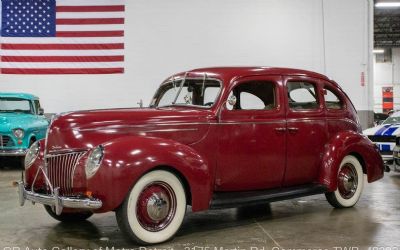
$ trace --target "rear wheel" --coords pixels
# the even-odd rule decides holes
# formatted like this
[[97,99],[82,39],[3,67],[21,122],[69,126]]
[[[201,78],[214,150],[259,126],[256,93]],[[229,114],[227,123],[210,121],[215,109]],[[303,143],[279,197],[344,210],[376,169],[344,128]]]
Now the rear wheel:
[[361,195],[363,189],[364,177],[363,170],[361,165],[357,158],[351,155],[347,155],[342,161],[338,171],[337,182],[337,190],[325,194],[328,201],[333,207],[340,208],[345,208],[354,206],[358,201]]
[[186,196],[184,188],[180,179],[175,175],[167,171],[161,170],[155,170],[144,175],[134,186],[119,209],[116,212],[117,222],[122,232],[132,240],[140,244],[151,244],[160,243],[168,240],[173,237],[180,227],[184,218],[186,210]]
[[62,213],[59,215],[56,214],[53,210],[51,206],[45,205],[44,204],[45,209],[50,216],[59,221],[64,222],[76,222],[83,221],[87,219],[93,215],[93,213],[89,211],[85,212],[69,213]]

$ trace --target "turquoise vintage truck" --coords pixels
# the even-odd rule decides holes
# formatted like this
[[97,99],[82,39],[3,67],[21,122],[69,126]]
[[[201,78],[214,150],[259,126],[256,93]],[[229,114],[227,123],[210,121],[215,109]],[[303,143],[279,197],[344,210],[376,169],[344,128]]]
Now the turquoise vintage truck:
[[4,93],[0,92],[0,156],[7,156],[24,157],[28,149],[34,142],[45,138],[46,133],[49,123],[44,115],[44,111],[40,105],[39,98],[33,95],[24,93]]

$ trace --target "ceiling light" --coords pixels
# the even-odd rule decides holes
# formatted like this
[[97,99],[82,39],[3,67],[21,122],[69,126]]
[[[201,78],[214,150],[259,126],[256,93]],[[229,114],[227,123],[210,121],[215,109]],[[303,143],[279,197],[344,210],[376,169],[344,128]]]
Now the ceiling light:
[[372,53],[376,54],[380,54],[384,53],[384,49],[376,49],[372,51],[374,52]]
[[400,2],[379,2],[374,5],[379,8],[392,7],[400,7]]

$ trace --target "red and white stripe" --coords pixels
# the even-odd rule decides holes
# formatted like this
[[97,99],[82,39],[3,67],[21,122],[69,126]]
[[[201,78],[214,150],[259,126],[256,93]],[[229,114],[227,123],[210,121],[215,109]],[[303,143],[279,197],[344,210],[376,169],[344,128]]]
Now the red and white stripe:
[[56,37],[36,37],[32,38],[18,37],[1,37],[1,72],[4,74],[99,74],[124,73],[124,33],[125,9],[124,0],[57,0],[56,17]]

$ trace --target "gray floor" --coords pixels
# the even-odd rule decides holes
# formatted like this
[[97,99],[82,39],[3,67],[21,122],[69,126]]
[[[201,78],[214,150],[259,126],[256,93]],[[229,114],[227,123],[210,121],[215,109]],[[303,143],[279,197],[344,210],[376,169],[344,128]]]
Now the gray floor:
[[[311,248],[339,250],[352,248],[367,249],[371,246],[376,247],[392,247],[387,250],[400,250],[400,174],[389,173],[380,181],[367,185],[362,197],[356,207],[349,209],[333,209],[326,201],[324,195],[320,195],[282,202],[277,202],[270,205],[237,209],[220,210],[198,213],[193,213],[189,211],[181,229],[175,238],[169,242],[147,248],[156,249],[212,250],[243,249],[255,250],[262,249],[298,249]],[[14,164],[2,162],[0,168],[0,250],[9,250],[5,247],[60,249],[69,247],[73,250],[77,248],[93,249],[108,248],[122,249],[139,248],[134,244],[125,240],[120,233],[113,213],[95,215],[86,222],[74,225],[66,225],[58,222],[49,217],[40,205],[27,204],[23,207],[18,206],[16,188],[12,186],[12,181],[19,179],[20,172]]]

